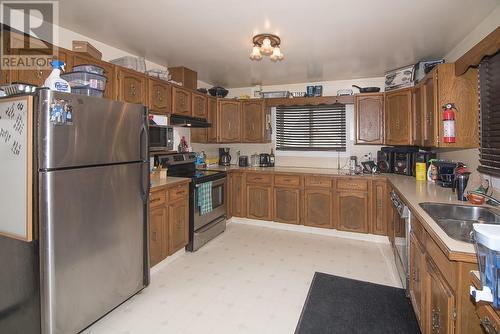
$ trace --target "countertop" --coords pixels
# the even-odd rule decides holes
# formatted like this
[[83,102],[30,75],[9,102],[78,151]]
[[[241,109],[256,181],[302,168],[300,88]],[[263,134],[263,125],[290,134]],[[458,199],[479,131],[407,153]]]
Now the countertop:
[[158,190],[158,188],[165,187],[177,184],[179,183],[190,182],[190,178],[176,177],[168,176],[165,178],[160,178],[158,173],[151,173],[150,176],[151,190]]
[[413,177],[394,174],[379,174],[351,175],[345,170],[338,170],[335,168],[314,168],[292,167],[239,167],[235,165],[229,166],[209,166],[207,169],[213,170],[232,171],[262,172],[275,173],[294,173],[337,176],[350,176],[359,177],[384,178],[388,179],[391,184],[395,188],[412,212],[424,226],[426,230],[438,244],[450,260],[459,260],[469,262],[476,262],[476,254],[474,245],[453,239],[446,234],[439,226],[419,205],[419,203],[426,202],[434,202],[465,205],[471,205],[467,202],[458,201],[456,194],[451,191],[451,189],[441,187],[431,182],[425,181],[418,181]]

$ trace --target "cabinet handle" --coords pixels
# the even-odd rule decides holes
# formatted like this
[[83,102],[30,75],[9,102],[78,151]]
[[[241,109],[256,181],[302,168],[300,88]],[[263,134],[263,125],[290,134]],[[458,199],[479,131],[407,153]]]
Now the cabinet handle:
[[434,332],[438,332],[439,334],[440,324],[440,311],[439,307],[436,309],[432,308],[432,331]]
[[156,92],[157,98],[159,102],[162,102],[163,100],[162,95],[160,89],[157,89]]
[[186,193],[182,190],[181,191],[177,191],[176,194],[179,195]]
[[130,85],[129,94],[132,96],[136,96],[136,88],[134,84],[132,84]]
[[157,232],[155,231],[153,231],[152,236],[153,241],[157,241]]
[[150,202],[154,203],[152,202],[157,202],[161,200],[161,198],[152,198],[150,201]]
[[40,80],[43,76],[43,71],[41,70],[38,70],[36,73],[36,75]]
[[490,320],[486,315],[484,318],[480,320],[480,322],[486,333],[491,334],[498,334],[498,332],[496,328],[495,328]]

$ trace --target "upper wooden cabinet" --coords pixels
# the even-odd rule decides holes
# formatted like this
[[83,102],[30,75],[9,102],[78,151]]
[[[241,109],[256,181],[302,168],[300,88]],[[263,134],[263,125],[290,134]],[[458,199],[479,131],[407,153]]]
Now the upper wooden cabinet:
[[[477,69],[471,68],[464,74],[460,76],[454,76],[454,64],[440,64],[431,71],[426,76],[419,84],[421,88],[422,100],[423,136],[424,146],[448,148],[477,148],[479,144],[479,119],[478,98]],[[442,107],[448,103],[453,103],[457,109],[455,113],[455,127],[456,143],[444,143],[442,138],[444,132],[442,118]]]
[[177,86],[172,86],[172,113],[178,115],[188,116],[192,116],[192,109],[191,92],[187,89]]
[[145,75],[135,71],[118,66],[117,78],[118,80],[118,99],[125,102],[139,104],[147,105],[147,81]]
[[270,142],[270,133],[268,130],[270,127],[270,114],[266,113],[265,102],[263,99],[255,99],[241,102],[241,115],[242,119],[241,138],[241,142],[254,143]]
[[104,71],[104,75],[107,79],[104,94],[105,98],[113,99],[117,99],[117,89],[116,80],[117,66],[113,64],[90,57],[77,53],[73,53],[72,64],[73,66],[87,64],[95,65],[101,67]]
[[411,89],[406,88],[399,90],[385,93],[385,144],[392,145],[410,145],[412,140],[411,128],[412,116]]
[[411,131],[412,135],[411,144],[417,146],[424,146],[423,139],[423,127],[422,123],[423,119],[422,90],[421,86],[417,86],[412,89],[412,124]]
[[148,78],[148,104],[150,112],[160,114],[166,115],[170,112],[171,106],[171,86],[163,80]]
[[218,142],[225,143],[235,143],[240,142],[241,138],[241,112],[240,105],[241,105],[239,101],[231,100],[220,99],[218,102],[217,113],[217,120]]
[[203,118],[207,119],[207,98],[206,94],[196,93],[192,92],[192,108],[193,116],[196,117]]
[[210,124],[211,122],[211,127],[207,129],[207,142],[210,143],[216,143],[217,141],[217,130],[218,126],[217,113],[217,105],[218,107],[217,99],[214,97],[208,97],[207,104],[207,119]]
[[355,97],[356,131],[356,144],[384,144],[384,93],[368,93],[366,94],[357,94]]

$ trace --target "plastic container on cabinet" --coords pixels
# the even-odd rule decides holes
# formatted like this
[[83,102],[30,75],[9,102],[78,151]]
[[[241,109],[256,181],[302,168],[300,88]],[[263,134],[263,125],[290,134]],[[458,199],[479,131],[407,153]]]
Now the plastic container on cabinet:
[[104,91],[106,84],[106,77],[102,75],[97,74],[88,72],[78,71],[80,72],[69,72],[61,75],[61,77],[67,81],[73,89],[75,87],[82,88],[90,88],[99,90]]

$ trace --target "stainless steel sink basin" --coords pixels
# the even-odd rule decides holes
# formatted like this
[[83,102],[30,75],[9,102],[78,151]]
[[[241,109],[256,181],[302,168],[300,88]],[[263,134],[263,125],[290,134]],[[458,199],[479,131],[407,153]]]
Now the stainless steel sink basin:
[[491,208],[478,206],[459,205],[438,203],[425,202],[419,204],[450,237],[456,240],[464,241],[470,243],[474,243],[473,234],[473,228],[472,224],[477,223],[500,224],[500,210]]

